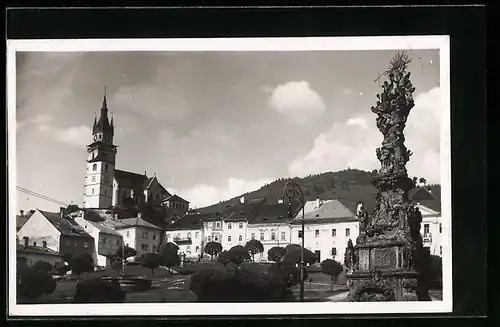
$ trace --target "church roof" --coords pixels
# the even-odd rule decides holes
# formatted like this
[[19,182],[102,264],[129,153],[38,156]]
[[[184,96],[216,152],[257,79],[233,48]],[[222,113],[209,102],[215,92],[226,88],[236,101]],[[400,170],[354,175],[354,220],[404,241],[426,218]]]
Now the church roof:
[[114,176],[116,180],[120,187],[121,187],[138,190],[138,189],[142,190],[144,189],[144,185],[147,179],[148,179],[146,175],[134,173],[122,170],[115,169],[115,174]]
[[162,201],[163,202],[170,201],[181,202],[188,203],[190,202],[182,198],[175,194],[170,196],[169,196]]

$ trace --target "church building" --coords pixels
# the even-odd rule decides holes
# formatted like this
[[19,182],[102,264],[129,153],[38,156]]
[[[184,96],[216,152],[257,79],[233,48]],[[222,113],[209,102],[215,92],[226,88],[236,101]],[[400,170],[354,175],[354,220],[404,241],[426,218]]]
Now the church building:
[[113,117],[109,120],[108,115],[107,100],[105,91],[99,119],[95,116],[92,131],[92,141],[87,147],[88,157],[86,167],[83,207],[95,209],[116,208],[121,208],[144,204],[163,205],[169,208],[175,208],[186,213],[189,209],[189,202],[178,196],[170,194],[159,182],[156,176],[149,177],[145,174],[140,174],[116,169],[117,146],[113,143],[114,131]]

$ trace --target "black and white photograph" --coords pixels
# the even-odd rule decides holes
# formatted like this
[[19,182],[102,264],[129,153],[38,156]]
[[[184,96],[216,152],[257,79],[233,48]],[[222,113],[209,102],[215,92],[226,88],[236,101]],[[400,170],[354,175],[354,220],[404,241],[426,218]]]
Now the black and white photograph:
[[18,40],[8,42],[9,279],[9,313],[15,315],[175,315],[405,313],[444,313],[452,311],[452,291],[449,38],[445,36],[403,36],[399,37],[309,37],[297,38]]

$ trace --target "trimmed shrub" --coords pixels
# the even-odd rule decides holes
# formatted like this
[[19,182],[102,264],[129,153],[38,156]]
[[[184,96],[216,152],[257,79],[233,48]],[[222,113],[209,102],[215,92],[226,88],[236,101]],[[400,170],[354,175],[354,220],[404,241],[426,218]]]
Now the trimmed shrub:
[[89,278],[78,282],[73,300],[74,303],[120,303],[125,302],[126,294],[120,287],[120,285],[117,279],[104,280],[100,278]]
[[144,267],[149,268],[151,272],[151,276],[154,276],[154,269],[158,267],[161,263],[161,258],[159,254],[155,253],[147,253],[142,255],[141,260],[141,265]]
[[322,262],[321,263],[321,269],[322,273],[330,276],[330,289],[333,290],[333,284],[336,280],[337,278],[343,270],[343,265],[338,262],[334,260],[330,259],[327,259]]
[[179,266],[181,261],[181,259],[178,253],[179,248],[176,244],[169,242],[168,242],[161,245],[159,250],[160,256],[161,264],[165,265],[169,270],[169,273],[171,273],[170,269],[173,267]]
[[[271,265],[268,269],[268,274],[285,282],[286,282],[288,287],[294,286],[300,284],[301,280],[301,273],[300,268],[290,264],[285,263],[279,264],[276,263]],[[304,269],[304,280],[306,281],[308,278],[308,273],[307,269]]]
[[285,248],[276,246],[277,247],[272,247],[272,248],[268,250],[268,260],[271,261],[278,263],[282,262],[283,259],[286,253],[286,252]]
[[212,242],[209,242],[205,245],[204,252],[210,255],[211,257],[211,261],[213,261],[213,257],[218,255],[218,254],[222,252],[222,247],[221,243],[210,241]]
[[254,263],[255,259],[254,258],[255,254],[262,253],[264,252],[264,248],[262,243],[259,240],[253,239],[246,243],[245,247],[251,255],[252,256],[252,260]]
[[45,294],[45,295],[52,294],[56,288],[56,283],[52,276],[48,273],[31,268],[26,268],[28,269],[23,270],[21,274],[20,282],[18,285],[18,291],[20,296],[25,298],[32,299],[37,298]]
[[73,274],[79,274],[87,272],[93,272],[94,270],[94,264],[93,259],[91,255],[87,253],[80,253],[71,258],[71,269]]
[[219,263],[220,263],[226,267],[230,262],[229,252],[227,251],[223,251],[218,255],[217,259]]
[[250,255],[248,249],[240,245],[236,245],[231,248],[227,253],[228,259],[228,261],[232,263],[238,268],[245,262],[249,261],[250,259]]
[[293,294],[289,291],[286,282],[265,273],[259,273],[243,268],[236,273],[228,271],[224,272],[213,269],[200,271],[194,274],[191,279],[190,288],[197,296],[199,302],[276,302],[293,301]]

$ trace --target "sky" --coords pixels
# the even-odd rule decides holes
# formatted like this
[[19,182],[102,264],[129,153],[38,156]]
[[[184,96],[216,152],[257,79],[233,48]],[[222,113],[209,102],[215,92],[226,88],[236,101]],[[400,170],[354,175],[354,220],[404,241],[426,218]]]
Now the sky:
[[[99,114],[106,84],[108,109],[113,113],[115,128],[114,142],[118,147],[116,168],[157,177],[165,188],[190,201],[193,208],[209,205],[258,188],[280,177],[302,177],[311,174],[354,168],[372,171],[380,167],[374,151],[384,138],[376,127],[376,115],[369,110],[381,90],[376,78],[385,70],[396,51],[223,52],[18,52],[16,58],[16,137],[17,185],[66,203],[82,204],[87,144],[91,143],[91,129],[95,114]],[[412,50],[409,54],[413,61],[409,67],[415,88],[415,105],[410,114],[405,131],[406,146],[414,153],[407,167],[410,176],[425,177],[429,183],[440,183],[439,130],[440,113],[439,50]],[[57,212],[59,205],[17,191],[17,210],[39,209]]]

